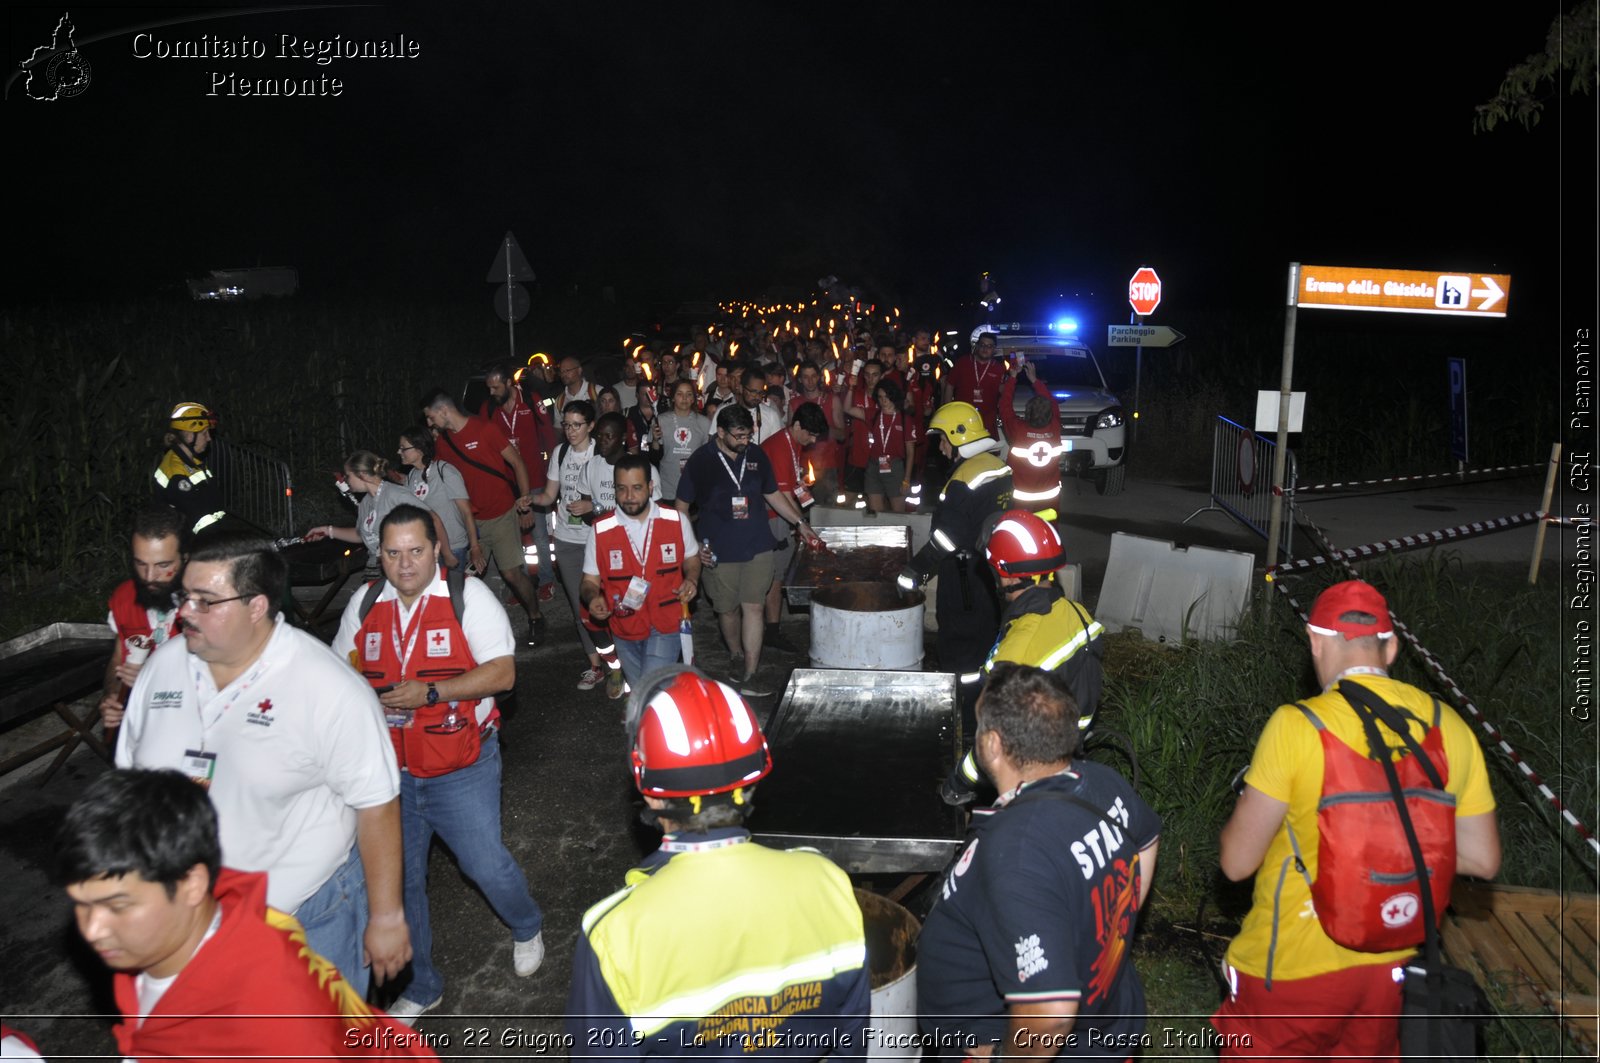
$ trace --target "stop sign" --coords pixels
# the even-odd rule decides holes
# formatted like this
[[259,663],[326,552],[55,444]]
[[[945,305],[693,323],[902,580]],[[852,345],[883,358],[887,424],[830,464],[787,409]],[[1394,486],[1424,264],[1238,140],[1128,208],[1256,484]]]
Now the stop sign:
[[1147,266],[1139,268],[1130,280],[1128,291],[1130,305],[1136,314],[1144,317],[1153,313],[1161,301],[1161,281],[1155,271]]

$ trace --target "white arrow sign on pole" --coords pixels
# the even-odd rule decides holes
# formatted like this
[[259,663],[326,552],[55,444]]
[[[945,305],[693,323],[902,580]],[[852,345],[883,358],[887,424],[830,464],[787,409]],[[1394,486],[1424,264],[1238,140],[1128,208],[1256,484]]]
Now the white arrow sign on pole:
[[1173,346],[1185,339],[1185,335],[1168,326],[1144,325],[1108,325],[1107,346],[1122,347],[1144,346],[1161,348]]

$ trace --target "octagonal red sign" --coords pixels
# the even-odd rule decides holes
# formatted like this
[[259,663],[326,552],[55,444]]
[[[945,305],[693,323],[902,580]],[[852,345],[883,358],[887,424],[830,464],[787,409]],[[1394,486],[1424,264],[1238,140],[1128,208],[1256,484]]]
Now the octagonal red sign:
[[1139,268],[1130,280],[1128,291],[1130,305],[1136,314],[1144,317],[1153,313],[1161,301],[1161,282],[1159,277],[1151,267],[1145,266]]

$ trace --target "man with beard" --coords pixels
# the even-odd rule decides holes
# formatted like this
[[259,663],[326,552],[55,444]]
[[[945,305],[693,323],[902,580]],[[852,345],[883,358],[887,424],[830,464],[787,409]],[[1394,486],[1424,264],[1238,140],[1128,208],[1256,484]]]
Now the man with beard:
[[175,405],[169,415],[169,426],[163,440],[168,448],[152,475],[154,482],[154,501],[172,506],[188,517],[190,531],[198,532],[218,521],[223,515],[221,487],[214,470],[206,464],[205,455],[209,448],[217,425],[217,418],[205,405],[185,400]]
[[737,403],[718,410],[716,437],[688,460],[680,480],[676,506],[684,516],[697,504],[696,528],[702,543],[715,542],[714,564],[706,570],[706,581],[723,636],[732,657],[731,667],[745,697],[769,694],[755,684],[765,630],[764,601],[773,579],[773,538],[759,505],[762,498],[782,519],[796,526],[807,543],[819,541],[791,496],[780,491],[770,463],[760,448],[751,446],[754,423],[749,411]]
[[176,599],[187,554],[188,519],[171,506],[150,506],[136,513],[132,531],[132,576],[117,586],[108,600],[108,623],[116,639],[106,670],[103,696],[98,707],[107,732],[121,725],[126,695],[132,687],[147,656],[155,648],[180,632]]
[[651,464],[644,455],[625,455],[614,466],[615,510],[596,522],[585,551],[581,595],[595,621],[608,621],[626,683],[637,690],[644,676],[678,661],[680,644],[678,637],[682,608],[696,597],[701,567],[698,543],[687,520],[675,509],[662,509],[652,499]]
[[[542,403],[532,406],[525,401],[522,389],[507,366],[499,364],[486,371],[484,382],[490,398],[479,413],[481,417],[498,425],[519,453],[527,469],[529,485],[537,485],[545,483],[548,459],[557,442],[556,432],[547,406]],[[538,550],[538,599],[529,613],[533,623],[538,626],[542,620],[537,601],[549,601],[554,595],[554,566],[545,514],[536,510],[531,513],[531,525],[525,530]]]
[[413,954],[403,908],[399,775],[379,702],[368,684],[319,640],[287,623],[280,610],[288,566],[269,540],[232,533],[197,543],[184,569],[179,597],[183,639],[171,639],[151,656],[131,691],[116,750],[117,767],[176,768],[206,787],[219,819],[223,860],[230,868],[268,873],[267,904],[300,920],[308,946],[335,966],[362,998],[373,975],[380,983],[400,973]]

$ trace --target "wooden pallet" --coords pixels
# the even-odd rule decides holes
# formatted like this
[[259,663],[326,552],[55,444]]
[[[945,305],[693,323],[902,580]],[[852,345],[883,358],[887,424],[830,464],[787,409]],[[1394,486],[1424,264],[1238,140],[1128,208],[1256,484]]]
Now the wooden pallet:
[[1443,947],[1450,962],[1470,970],[1483,986],[1515,1006],[1556,1015],[1577,1042],[1593,1053],[1597,1042],[1597,972],[1600,962],[1600,896],[1458,881],[1443,926]]

